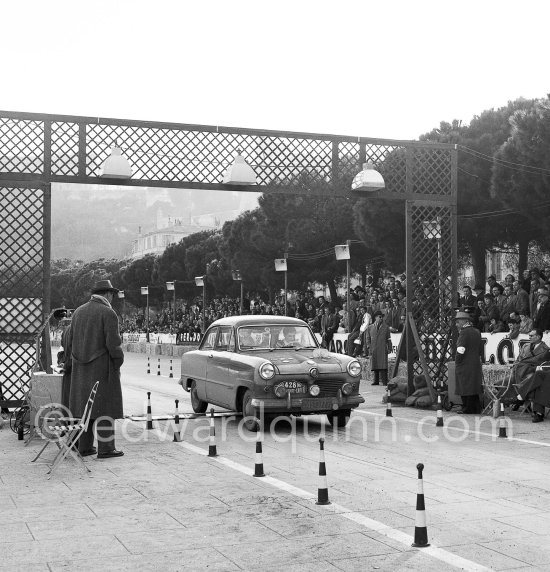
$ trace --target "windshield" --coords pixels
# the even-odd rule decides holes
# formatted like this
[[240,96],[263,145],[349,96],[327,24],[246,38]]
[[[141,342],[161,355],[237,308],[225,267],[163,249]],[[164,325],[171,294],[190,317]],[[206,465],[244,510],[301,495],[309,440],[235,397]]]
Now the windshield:
[[318,344],[307,326],[265,325],[267,326],[243,326],[238,329],[238,342],[241,350],[280,349],[317,348]]

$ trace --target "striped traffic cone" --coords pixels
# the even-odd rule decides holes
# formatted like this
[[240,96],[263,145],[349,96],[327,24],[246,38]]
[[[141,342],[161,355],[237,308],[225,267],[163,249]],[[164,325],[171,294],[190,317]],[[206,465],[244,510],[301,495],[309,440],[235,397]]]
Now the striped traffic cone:
[[177,398],[175,401],[175,410],[174,425],[174,429],[173,442],[181,442],[181,431],[180,427],[179,406],[179,401]]
[[160,376],[161,374],[161,369],[160,358],[158,358],[158,363],[157,376]]
[[442,411],[441,395],[438,393],[437,402],[437,414],[436,426],[439,427],[443,427],[444,425]]
[[150,374],[150,359],[151,358],[147,357],[147,374]]
[[257,434],[256,444],[255,463],[255,468],[254,477],[264,477],[265,475],[263,467],[262,450],[262,442],[261,433],[258,429]]
[[414,547],[425,547],[429,546],[428,539],[426,521],[423,485],[422,472],[424,468],[424,464],[420,463],[417,465],[418,475],[418,485],[416,506],[415,525],[414,541],[412,545]]
[[499,427],[499,438],[507,438],[507,432],[504,414],[504,405],[501,401],[500,406]]
[[147,406],[147,423],[146,427],[148,430],[153,429],[153,424],[151,406],[151,392],[147,392],[148,399]]
[[211,408],[210,413],[210,428],[209,443],[209,447],[208,456],[213,457],[217,456],[217,450],[215,440],[214,412],[214,408]]
[[392,407],[390,393],[390,389],[386,387],[386,400],[387,398],[386,405],[387,405],[386,410],[386,417],[392,417]]
[[320,485],[318,489],[318,499],[316,503],[318,505],[326,505],[331,504],[328,497],[328,487],[326,473],[326,469],[324,451],[324,438],[319,438],[320,448],[320,456],[319,469]]
[[169,378],[173,378],[175,376],[173,376],[172,359],[170,359],[170,365],[169,374]]

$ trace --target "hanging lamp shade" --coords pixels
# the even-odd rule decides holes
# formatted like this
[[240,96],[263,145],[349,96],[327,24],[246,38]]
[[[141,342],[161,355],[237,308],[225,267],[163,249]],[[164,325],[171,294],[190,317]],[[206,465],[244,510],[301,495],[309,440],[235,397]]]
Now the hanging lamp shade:
[[100,170],[100,176],[108,178],[130,178],[132,175],[132,168],[128,160],[122,153],[121,149],[115,146],[111,150],[111,154],[106,160]]
[[377,191],[385,188],[385,183],[381,174],[375,170],[372,163],[363,163],[363,170],[354,177],[352,184],[352,190]]
[[247,163],[242,155],[239,152],[235,157],[233,164],[228,167],[223,177],[223,184],[244,185],[256,185],[256,174],[252,168]]

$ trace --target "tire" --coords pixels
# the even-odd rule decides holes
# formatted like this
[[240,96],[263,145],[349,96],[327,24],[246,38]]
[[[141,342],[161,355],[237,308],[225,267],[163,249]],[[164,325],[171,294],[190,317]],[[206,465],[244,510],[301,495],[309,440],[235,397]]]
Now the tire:
[[198,396],[197,392],[196,381],[193,381],[192,383],[190,392],[192,409],[196,413],[205,413],[208,406],[208,402],[201,400]]
[[344,428],[348,423],[350,419],[351,410],[347,410],[340,410],[333,412],[327,413],[327,417],[329,422],[333,428]]
[[252,407],[250,403],[252,399],[252,394],[250,390],[247,390],[243,397],[242,403],[242,407],[241,411],[243,416],[244,426],[247,430],[253,432],[257,432],[260,428],[260,424],[259,420],[256,415],[256,410]]

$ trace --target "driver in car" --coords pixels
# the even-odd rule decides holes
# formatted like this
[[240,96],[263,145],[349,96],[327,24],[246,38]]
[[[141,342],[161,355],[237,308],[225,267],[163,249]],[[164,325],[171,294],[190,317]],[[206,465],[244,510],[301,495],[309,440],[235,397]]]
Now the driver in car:
[[283,327],[280,335],[276,345],[277,348],[292,347],[296,347],[300,346],[295,327]]

